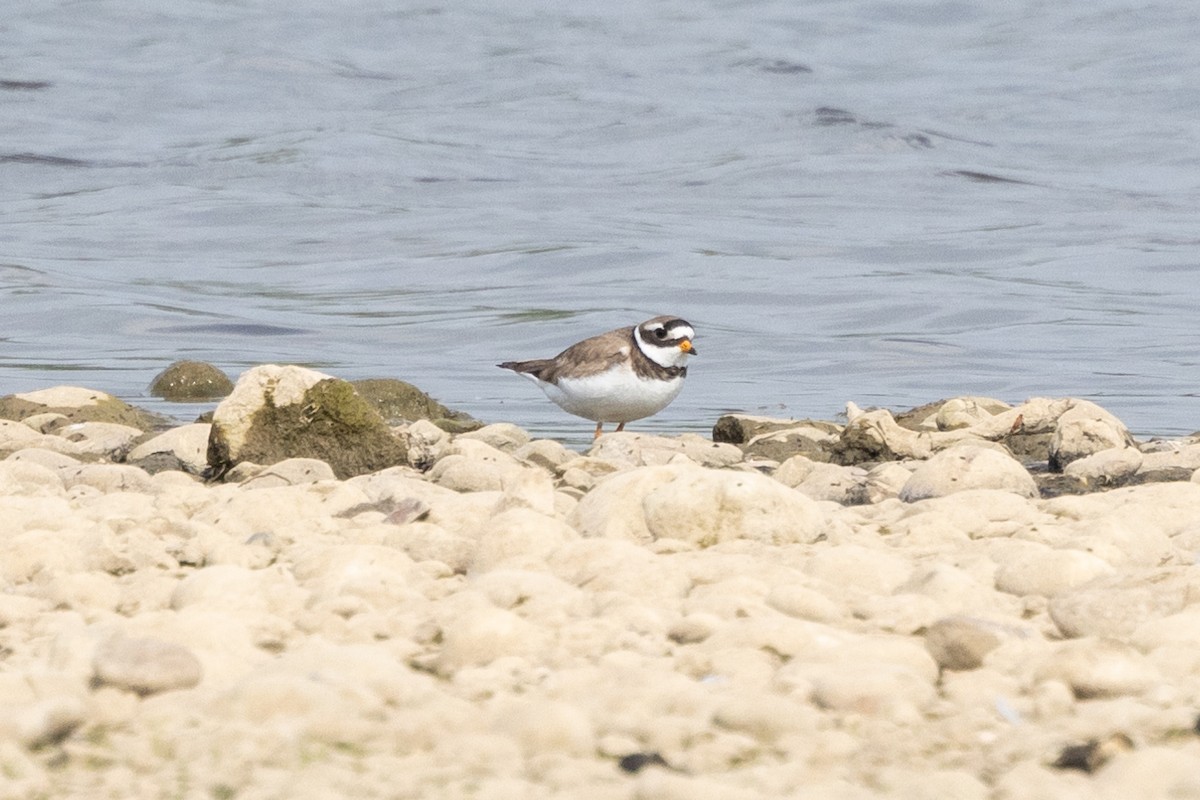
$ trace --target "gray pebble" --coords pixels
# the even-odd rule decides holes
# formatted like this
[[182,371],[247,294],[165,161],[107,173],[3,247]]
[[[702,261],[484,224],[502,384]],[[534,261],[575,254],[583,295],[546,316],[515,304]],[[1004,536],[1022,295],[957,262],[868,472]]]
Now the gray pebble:
[[181,645],[150,638],[127,638],[118,636],[108,640],[98,647],[93,658],[94,679],[96,683],[108,685],[146,695],[172,690],[189,688],[198,684],[202,676],[202,665],[193,653]]

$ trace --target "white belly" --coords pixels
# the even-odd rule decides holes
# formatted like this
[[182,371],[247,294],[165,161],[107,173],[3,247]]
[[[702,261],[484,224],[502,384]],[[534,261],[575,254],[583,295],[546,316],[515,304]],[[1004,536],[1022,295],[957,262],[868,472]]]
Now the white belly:
[[631,369],[618,367],[596,375],[576,379],[560,378],[558,385],[536,381],[550,399],[569,413],[597,422],[624,423],[650,416],[665,408],[681,391],[683,383],[682,376],[666,381],[641,379]]

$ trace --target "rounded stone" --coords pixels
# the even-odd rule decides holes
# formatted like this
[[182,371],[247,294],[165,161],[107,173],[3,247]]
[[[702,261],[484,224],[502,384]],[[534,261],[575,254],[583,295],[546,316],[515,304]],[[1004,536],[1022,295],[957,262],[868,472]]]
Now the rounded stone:
[[1002,626],[981,619],[961,616],[943,618],[930,626],[925,633],[925,642],[927,649],[941,668],[951,670],[973,670],[981,666],[986,655],[1001,644],[1004,633]]
[[136,427],[115,423],[88,421],[67,424],[57,429],[54,435],[70,443],[72,455],[98,455],[115,460],[131,448],[133,442],[143,435],[143,431]]
[[486,665],[502,657],[512,655],[527,655],[541,646],[542,631],[512,612],[496,608],[478,608],[462,614],[444,629],[442,648],[437,660],[437,670],[445,676],[465,667]]
[[1072,462],[1111,448],[1123,448],[1131,445],[1133,440],[1126,426],[1111,413],[1090,401],[1076,400],[1071,407],[1059,417],[1050,443],[1049,454],[1049,464],[1053,471],[1060,472]]
[[624,470],[600,483],[586,495],[573,512],[569,522],[585,536],[606,536],[648,542],[664,538],[676,539],[704,547],[739,538],[779,544],[816,541],[824,531],[826,519],[816,502],[762,474],[701,468],[687,463]]
[[151,459],[156,456],[166,455],[173,456],[188,472],[199,473],[206,465],[206,454],[211,425],[204,423],[195,423],[170,429],[138,445],[131,450],[126,458],[127,462],[133,463]]
[[1002,563],[996,573],[995,583],[997,590],[1018,596],[1035,595],[1053,597],[1098,578],[1112,574],[1115,570],[1107,561],[1085,551],[1070,549],[1056,549],[1030,542],[1027,546]]
[[595,736],[590,720],[578,706],[563,702],[536,697],[514,699],[496,710],[494,726],[517,742],[523,751],[529,755],[560,754],[580,758],[595,752],[596,746]]
[[944,431],[968,428],[999,413],[1009,410],[1011,406],[1001,401],[990,398],[968,396],[949,399],[939,407],[934,418],[938,430]]
[[67,488],[79,486],[89,486],[106,493],[149,492],[151,487],[151,479],[146,471],[138,467],[121,464],[83,464],[76,467],[64,468],[60,473]]
[[0,463],[0,494],[7,496],[19,495],[30,496],[62,495],[64,487],[64,481],[57,470],[32,461],[13,457],[23,453],[35,452],[28,450],[21,450]]
[[322,460],[309,458],[289,458],[276,463],[241,483],[242,488],[256,489],[298,485],[323,481],[334,481],[336,477],[331,467]]
[[440,486],[459,492],[500,491],[508,483],[519,480],[524,471],[536,469],[524,465],[511,455],[482,441],[459,437],[452,445],[444,450],[442,455],[429,471],[428,478]]
[[1169,567],[1129,571],[1101,578],[1054,597],[1047,606],[1050,617],[1065,638],[1099,636],[1126,639],[1143,623],[1180,612],[1200,593],[1200,576],[1195,576],[1195,567]]
[[191,402],[215,399],[228,395],[233,390],[233,383],[227,375],[215,366],[206,362],[180,360],[172,363],[155,377],[150,384],[149,391],[151,395],[173,402]]
[[155,639],[115,637],[98,646],[93,659],[94,678],[97,683],[118,687],[143,695],[193,687],[200,682],[202,675],[201,663],[190,650],[180,645]]
[[1110,639],[1080,639],[1062,643],[1036,670],[1038,680],[1059,680],[1070,686],[1075,696],[1081,699],[1112,697],[1137,694],[1150,688],[1160,681],[1161,677],[1153,665],[1132,646]]
[[858,467],[845,467],[827,463],[813,461],[805,456],[800,455],[791,457],[777,468],[772,475],[775,480],[806,495],[815,500],[828,500],[844,504],[849,504],[863,494],[868,472]]
[[713,723],[719,727],[743,733],[765,742],[772,742],[787,734],[803,733],[814,729],[817,714],[811,706],[772,694],[749,691],[723,698],[713,711]]
[[936,698],[936,690],[931,682],[905,666],[886,663],[862,664],[840,663],[827,665],[822,669],[814,671],[812,699],[819,707],[835,711],[887,716],[904,715],[908,707],[923,708]]
[[1106,486],[1117,485],[1133,476],[1142,467],[1144,455],[1134,447],[1117,447],[1104,450],[1080,458],[1066,465],[1064,469],[1064,474],[1080,478],[1092,486]]
[[900,499],[906,502],[944,496],[960,491],[972,489],[999,489],[1030,498],[1038,497],[1037,487],[1033,478],[1021,464],[1001,450],[990,447],[963,445],[942,451],[918,466],[900,492]]
[[537,439],[517,448],[513,453],[516,458],[524,463],[553,471],[559,471],[561,467],[578,455],[555,440],[543,439]]
[[460,434],[457,440],[476,440],[484,442],[501,451],[512,452],[529,443],[531,438],[528,433],[513,423],[496,423],[483,426],[476,430]]
[[588,457],[619,466],[653,466],[667,464],[682,456],[699,465],[709,467],[728,467],[743,460],[743,453],[738,447],[727,443],[712,442],[694,434],[683,434],[677,437],[667,437],[625,431],[605,434],[587,452]]

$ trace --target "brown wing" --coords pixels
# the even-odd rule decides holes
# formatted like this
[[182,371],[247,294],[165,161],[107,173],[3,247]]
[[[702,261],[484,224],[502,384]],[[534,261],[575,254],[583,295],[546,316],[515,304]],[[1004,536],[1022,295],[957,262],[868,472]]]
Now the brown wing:
[[520,362],[504,362],[497,366],[518,372],[530,374],[542,381],[556,384],[561,376],[582,377],[599,373],[628,358],[635,346],[632,326],[605,333],[579,342],[569,347],[553,359],[542,359]]
[[531,374],[540,378],[540,373],[553,363],[548,359],[533,360],[517,362],[503,362],[497,365],[498,367],[511,370],[518,373],[526,373]]

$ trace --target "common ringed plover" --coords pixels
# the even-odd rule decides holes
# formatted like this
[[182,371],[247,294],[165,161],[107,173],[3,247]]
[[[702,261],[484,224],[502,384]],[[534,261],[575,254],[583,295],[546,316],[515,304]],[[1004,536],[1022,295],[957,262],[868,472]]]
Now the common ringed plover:
[[686,360],[697,353],[693,345],[694,329],[685,320],[671,316],[659,316],[637,325],[618,329],[577,342],[553,358],[501,363],[499,367],[511,370],[528,378],[540,387],[550,399],[567,412],[597,422],[594,439],[600,437],[605,422],[618,423],[617,432],[622,431],[626,423],[653,415],[668,405],[679,393],[687,373]]

